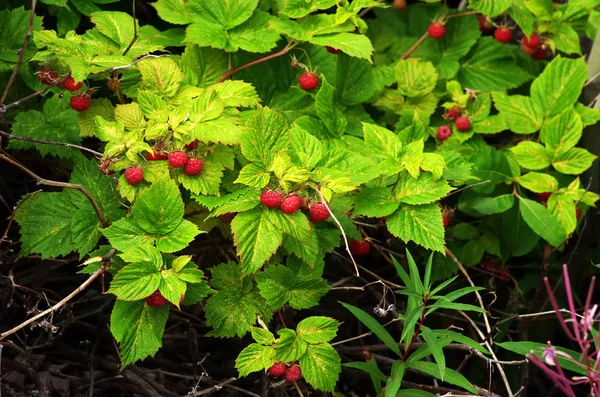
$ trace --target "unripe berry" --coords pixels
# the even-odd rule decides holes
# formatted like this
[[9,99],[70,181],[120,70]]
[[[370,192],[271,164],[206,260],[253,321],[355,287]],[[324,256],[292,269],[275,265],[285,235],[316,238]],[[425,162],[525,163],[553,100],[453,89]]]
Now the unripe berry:
[[442,215],[443,226],[445,230],[449,225],[450,221],[447,215]]
[[398,11],[400,11],[406,8],[407,4],[406,0],[394,0],[393,3],[393,7]]
[[280,206],[280,205],[282,201],[282,194],[279,192],[271,190],[266,190],[261,193],[260,199],[261,203],[270,208],[274,208]]

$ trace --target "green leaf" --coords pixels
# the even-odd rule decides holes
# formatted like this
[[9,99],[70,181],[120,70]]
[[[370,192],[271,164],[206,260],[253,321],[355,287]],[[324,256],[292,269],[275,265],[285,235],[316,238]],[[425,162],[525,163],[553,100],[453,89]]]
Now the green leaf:
[[442,349],[439,344],[438,339],[431,329],[425,326],[421,326],[421,334],[427,345],[430,349],[433,356],[437,364],[441,380],[443,381],[445,373],[446,367],[445,357]]
[[313,344],[328,342],[336,336],[340,323],[332,318],[320,316],[312,316],[303,320],[297,325],[296,330],[298,336],[308,343]]
[[332,34],[315,36],[309,39],[311,43],[324,46],[328,46],[340,50],[350,56],[368,60],[370,61],[374,49],[368,37],[360,34],[356,34],[343,32]]
[[397,135],[385,128],[374,125],[373,124],[363,123],[363,131],[365,144],[366,144],[373,155],[384,159],[397,160],[402,148],[402,144]]
[[433,330],[433,333],[440,338],[448,338],[452,341],[455,341],[464,344],[473,348],[487,355],[490,355],[490,352],[479,343],[472,339],[460,333],[453,331],[444,329],[442,330]]
[[520,134],[529,134],[535,132],[541,128],[543,120],[543,113],[534,103],[531,98],[519,95],[515,95],[509,96],[502,92],[493,92],[492,94],[495,106],[499,111],[509,129],[514,132]]
[[122,365],[121,363],[121,369],[132,363],[154,355],[162,345],[162,338],[169,311],[169,306],[153,307],[146,305],[144,301],[127,302],[121,300],[117,300],[111,314],[111,332],[120,345]]
[[553,26],[554,30],[550,36],[550,41],[555,45],[556,49],[561,51],[567,54],[577,54],[581,55],[580,41],[579,34],[575,30],[569,23],[565,22],[561,22]]
[[343,113],[338,108],[334,102],[334,98],[335,92],[333,87],[322,77],[321,86],[315,98],[315,105],[317,114],[332,135],[332,136],[337,137],[341,136],[345,131],[347,125],[347,121]]
[[154,241],[154,237],[148,235],[132,220],[128,218],[125,218],[113,223],[109,228],[102,229],[102,232],[109,241],[112,247],[121,251],[126,251],[130,248],[145,244],[150,246]]
[[442,223],[442,218],[441,211],[438,205],[434,204],[422,205],[415,206],[402,204],[397,211],[387,217],[387,225],[390,232],[394,235],[400,238],[405,242],[412,241],[424,247],[435,251],[444,252],[444,229]]
[[563,174],[576,175],[580,174],[590,168],[597,157],[586,150],[582,148],[578,148],[574,147],[560,154],[553,159],[552,164],[555,169]]
[[250,161],[260,166],[265,170],[270,168],[275,155],[286,148],[287,144],[284,134],[288,131],[289,127],[287,122],[279,113],[268,108],[259,108],[257,112],[249,119],[246,125],[247,129],[242,135],[241,142],[241,149],[244,156]]
[[112,281],[108,292],[116,295],[118,299],[125,301],[136,301],[148,297],[159,288],[161,281],[161,277],[154,264],[145,262],[131,264],[124,267],[116,274]]
[[403,356],[402,355],[399,349],[398,344],[385,328],[371,316],[362,310],[354,306],[341,302],[341,304],[355,316],[383,342],[386,346],[400,357]]
[[313,12],[320,10],[328,9],[336,4],[336,0],[286,0],[282,9],[280,13],[287,16],[291,18],[300,18],[304,17]]
[[253,339],[258,343],[262,345],[270,345],[274,343],[275,342],[275,338],[273,334],[268,330],[262,328],[256,327],[251,327],[250,331]]
[[[443,380],[448,383],[461,387],[470,392],[474,394],[478,394],[476,390],[473,386],[464,376],[457,372],[449,368],[446,368],[445,375]],[[424,373],[437,378],[441,380],[442,376],[439,369],[436,364],[429,362],[420,361],[407,364],[408,367],[413,369]]]
[[389,215],[395,211],[399,207],[399,202],[393,200],[391,188],[386,187],[362,187],[356,198],[355,207],[353,213],[357,215],[362,215],[370,217],[381,217]]
[[547,121],[541,131],[540,138],[547,148],[552,153],[552,157],[562,154],[576,145],[582,137],[583,125],[579,116],[575,110],[571,107],[562,112],[562,113]]
[[159,250],[152,246],[148,245],[138,245],[129,249],[125,252],[119,255],[125,262],[134,263],[141,263],[153,265],[156,271],[160,270],[163,265],[163,259],[161,254]]
[[558,181],[552,176],[548,174],[544,174],[535,172],[530,172],[516,178],[516,181],[522,186],[531,191],[536,193],[549,192],[554,192],[558,190]]
[[167,234],[156,237],[156,247],[163,252],[167,252],[167,253],[179,251],[185,248],[194,240],[195,236],[201,233],[193,223],[187,220],[183,220],[176,228]]
[[[185,48],[180,60],[180,66],[185,76],[185,80],[193,86],[204,87],[214,84],[228,71],[228,56],[224,51],[208,47],[201,47],[197,45],[188,43]],[[241,98],[250,102],[251,97],[245,97],[250,93],[245,89],[236,93],[241,97],[237,103],[242,103]],[[220,90],[224,90],[229,91],[230,84],[234,81],[226,81],[220,84],[226,84],[225,88],[215,88],[220,94]],[[237,85],[237,79],[233,87],[240,88],[243,86]],[[228,100],[222,96],[222,98],[227,106]],[[153,3],[155,7],[161,2]],[[240,81],[239,81],[240,84],[246,84]]]
[[144,230],[152,234],[166,234],[172,231],[180,224],[183,217],[184,207],[180,192],[175,183],[170,179],[162,179],[152,184],[150,188],[141,194],[133,206],[131,212],[136,223]]
[[504,12],[511,6],[512,2],[511,0],[472,0],[469,4],[470,8],[474,9],[489,17],[494,17]]
[[263,346],[257,343],[252,343],[241,351],[236,360],[235,368],[238,370],[240,377],[244,377],[253,372],[259,371],[263,369],[270,368],[275,362],[275,350],[269,346]]
[[537,244],[539,240],[539,236],[527,225],[520,213],[518,204],[502,214],[502,221],[501,236],[505,241],[506,245],[514,256],[521,256],[526,254],[532,250]]
[[259,103],[260,99],[255,89],[251,84],[238,80],[227,80],[213,86],[215,90],[223,102],[226,107],[252,107]]
[[447,180],[439,179],[436,182],[430,173],[421,173],[418,178],[414,178],[407,173],[404,173],[396,186],[395,197],[399,202],[414,205],[428,204],[437,201],[445,196],[454,189],[448,185]]
[[419,97],[430,93],[436,86],[438,75],[432,63],[411,59],[409,60],[400,60],[395,67],[395,78],[398,85],[399,92],[403,95],[411,97]]
[[159,288],[160,292],[167,300],[173,304],[178,308],[180,304],[181,298],[184,297],[186,290],[186,284],[183,280],[179,279],[179,275],[172,269],[167,269],[160,272],[161,279]]
[[232,231],[234,235],[234,242],[236,246],[242,267],[245,273],[252,273],[259,269],[275,252],[281,246],[283,239],[282,231],[275,226],[269,219],[268,211],[275,211],[270,209],[256,208],[252,210],[238,214],[233,220],[231,224]]
[[330,345],[326,343],[308,345],[306,352],[300,359],[299,365],[302,369],[302,373],[306,381],[317,390],[329,392],[333,392],[341,370],[341,360],[335,349]]
[[303,356],[306,352],[308,345],[305,341],[298,337],[295,331],[285,328],[278,330],[279,337],[275,342],[277,346],[275,354],[275,358],[279,361],[286,362],[292,362],[297,360]]
[[258,0],[230,0],[225,2],[218,0],[207,0],[200,2],[192,2],[190,6],[194,13],[196,18],[203,22],[215,24],[226,30],[230,29],[241,24],[245,21],[249,19],[258,3]]
[[370,99],[376,91],[375,81],[373,73],[373,67],[368,61],[348,56],[340,53],[336,56],[337,60],[336,77],[335,81],[336,93],[341,103],[347,106],[357,105]]
[[545,117],[549,117],[560,114],[566,109],[573,105],[579,96],[587,77],[587,68],[584,58],[572,59],[568,59],[558,56],[548,64],[542,73],[531,85],[531,98],[535,106],[538,106],[542,111]]
[[169,98],[174,96],[178,90],[180,85],[184,78],[183,73],[174,60],[169,57],[162,57],[158,58],[147,58],[136,64],[142,76],[142,81],[140,85],[140,89],[146,89],[158,95],[163,98]]
[[192,257],[191,255],[183,255],[185,256],[180,256],[174,259],[171,265],[172,268],[175,272],[179,272],[191,261]]
[[465,223],[460,223],[452,228],[452,233],[454,238],[462,240],[470,240],[475,239],[480,236],[477,228],[469,224]]
[[566,232],[564,228],[557,217],[551,214],[546,207],[534,201],[522,198],[520,198],[520,203],[519,207],[521,215],[530,228],[552,245],[556,247],[560,245],[567,237]]
[[514,196],[511,194],[502,195],[494,197],[486,197],[475,194],[471,195],[461,195],[461,199],[459,201],[459,209],[475,216],[482,215],[488,215],[502,213],[513,207],[514,203]]
[[575,229],[577,225],[576,210],[575,202],[565,195],[557,194],[552,194],[548,200],[547,206],[549,211],[558,218],[564,227],[567,234],[571,234]]
[[530,170],[539,170],[548,167],[551,163],[551,158],[545,147],[538,143],[530,141],[522,141],[517,146],[510,148],[511,152],[515,155],[515,158],[519,165]]
[[406,365],[405,363],[398,360],[399,361],[395,361],[392,367],[391,374],[386,383],[386,387],[384,397],[396,397],[398,392],[401,386],[401,382],[405,373]]

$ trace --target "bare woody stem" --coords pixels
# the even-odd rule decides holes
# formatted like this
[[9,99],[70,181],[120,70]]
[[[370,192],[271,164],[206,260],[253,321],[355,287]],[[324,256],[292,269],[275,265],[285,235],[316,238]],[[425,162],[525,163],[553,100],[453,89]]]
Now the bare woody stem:
[[132,0],[132,12],[133,22],[134,34],[132,39],[125,50],[124,51],[122,55],[125,56],[133,46],[138,39],[139,37],[137,30],[136,8],[135,3],[136,5],[136,0]]
[[285,47],[281,50],[275,53],[259,59],[246,64],[227,72],[227,73],[218,80],[218,84],[222,82],[236,73],[244,69],[269,60],[276,58],[285,54],[292,48],[292,44],[294,43],[295,39],[291,39]]
[[27,32],[25,38],[23,46],[20,51],[18,60],[10,77],[6,87],[2,96],[0,99],[0,104],[3,104],[15,79],[21,64],[23,60],[32,34],[32,30],[33,24],[35,17],[35,12],[37,0],[31,0],[31,9]]
[[63,182],[49,180],[42,178],[30,170],[26,167],[10,157],[1,153],[0,154],[0,159],[4,160],[20,169],[35,179],[38,185],[42,185],[75,189],[78,190],[86,196],[92,205],[103,227],[108,227],[109,223],[103,214],[98,204],[94,198],[82,185]]
[[9,139],[13,139],[44,144],[54,145],[74,148],[91,153],[96,157],[101,158],[104,154],[82,146],[64,142],[50,141],[27,137],[13,135],[7,132],[0,130],[0,135],[4,136]]
[[100,258],[103,263],[102,266],[97,270],[85,281],[76,289],[70,294],[56,304],[13,328],[5,332],[0,334],[0,341],[39,319],[57,310],[86,288],[97,278],[104,273],[107,267],[106,265],[115,254],[117,250],[112,249],[104,256]]

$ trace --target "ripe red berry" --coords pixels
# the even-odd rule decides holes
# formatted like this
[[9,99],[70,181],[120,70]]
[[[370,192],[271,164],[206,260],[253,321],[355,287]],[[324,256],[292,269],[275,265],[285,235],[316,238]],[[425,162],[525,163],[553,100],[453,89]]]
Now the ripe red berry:
[[537,196],[540,201],[544,202],[548,201],[548,200],[552,193],[550,192],[540,192],[542,193],[538,193]]
[[309,72],[301,74],[298,81],[301,88],[308,91],[315,89],[318,85],[319,83],[319,78],[316,74]]
[[447,215],[442,215],[442,217],[443,225],[444,229],[448,227],[450,222],[450,221]]
[[429,37],[430,37],[437,40],[443,38],[446,34],[446,29],[444,25],[440,23],[433,23],[429,25],[428,29],[428,33]]
[[70,77],[64,81],[64,88],[71,92],[74,92],[78,90],[82,87],[83,83],[81,82],[76,82],[74,78]]
[[326,50],[330,53],[333,54],[337,54],[341,52],[341,51],[342,50],[338,49],[328,46],[326,46]]
[[530,37],[524,36],[523,39],[523,44],[529,47],[535,48],[539,47],[542,43],[541,39],[537,34],[533,33],[532,33]]
[[450,120],[454,120],[461,115],[461,112],[459,108],[457,107],[453,107],[455,108],[448,109],[446,113],[446,118]]
[[440,141],[444,141],[448,139],[452,134],[452,130],[450,127],[446,126],[440,126],[437,131],[437,137]]
[[188,160],[184,167],[184,173],[190,176],[194,176],[200,174],[202,170],[203,166],[203,161],[198,159],[193,158]]
[[271,366],[268,370],[269,374],[276,377],[284,375],[286,371],[287,367],[285,363],[279,362],[277,362]]
[[183,166],[188,162],[188,158],[186,154],[186,153],[180,151],[176,151],[168,154],[168,161],[171,166],[175,168],[179,168]]
[[471,129],[471,123],[469,118],[465,116],[461,116],[456,119],[455,124],[458,130],[462,132],[465,132]]
[[282,193],[271,190],[266,190],[261,193],[260,199],[261,203],[270,208],[274,208],[280,206],[280,205],[282,201]]
[[370,244],[369,242],[365,240],[361,241],[356,240],[352,240],[350,244],[350,249],[353,255],[360,256],[366,255],[369,253],[370,249]]
[[150,306],[153,307],[159,307],[163,306],[168,302],[166,298],[161,294],[159,290],[156,290],[153,294],[145,298],[146,303]]
[[311,218],[312,222],[317,222],[324,221],[329,218],[330,214],[326,206],[322,204],[314,204],[310,206],[309,211]]
[[82,112],[88,110],[91,104],[91,100],[88,96],[77,95],[70,98],[70,104],[71,108],[79,112]]
[[130,185],[136,185],[140,183],[144,178],[144,174],[143,170],[139,167],[137,167],[127,168],[124,174],[125,178]]
[[531,54],[532,59],[537,60],[545,60],[547,55],[547,50],[544,48],[541,47],[537,48],[533,54]]
[[302,204],[302,200],[299,196],[295,195],[291,195],[286,198],[281,202],[280,207],[280,208],[284,213],[291,214],[297,211],[301,204]]
[[538,51],[538,48],[536,47],[531,47],[525,44],[523,44],[522,47],[523,52],[524,52],[529,55],[532,56]]
[[394,0],[393,3],[393,7],[398,11],[400,11],[406,8],[407,4],[406,0]]
[[478,15],[477,19],[479,24],[480,30],[481,32],[485,34],[489,33],[493,30],[493,26],[489,21],[484,15]]
[[297,381],[301,378],[302,374],[300,367],[297,365],[293,365],[292,367],[288,368],[287,369],[285,373],[285,380],[289,383],[293,383]]
[[48,85],[53,83],[57,80],[58,76],[58,73],[49,69],[45,68],[41,68],[37,75],[38,78],[41,83],[44,84]]
[[154,148],[152,153],[150,153],[146,152],[146,159],[149,161],[153,161],[166,160],[168,156],[159,152],[155,149]]
[[505,27],[499,27],[494,33],[495,40],[501,43],[509,43],[512,39],[512,31]]
[[581,218],[582,214],[582,210],[578,207],[576,209],[576,219],[579,220]]
[[185,145],[185,147],[189,150],[193,150],[197,149],[198,145],[198,141],[196,138],[195,140]]

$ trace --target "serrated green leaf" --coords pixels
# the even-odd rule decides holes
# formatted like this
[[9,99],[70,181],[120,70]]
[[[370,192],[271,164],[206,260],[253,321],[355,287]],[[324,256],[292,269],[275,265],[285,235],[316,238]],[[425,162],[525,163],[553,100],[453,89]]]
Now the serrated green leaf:
[[530,172],[516,178],[516,180],[519,184],[527,189],[532,191],[536,193],[549,192],[555,192],[558,188],[558,181],[551,175],[534,172]]
[[511,5],[512,1],[510,0],[472,0],[469,4],[470,8],[474,9],[489,17],[494,17],[502,13],[508,9]]
[[300,359],[300,364],[303,376],[308,383],[313,387],[318,390],[329,392],[333,392],[341,370],[341,360],[335,349],[330,345],[325,342],[320,344],[308,345],[306,352]]
[[349,33],[341,32],[343,33],[338,33],[316,36],[309,39],[310,42],[317,45],[328,46],[340,50],[350,56],[368,60],[370,61],[374,49],[368,37],[360,34]]
[[241,351],[236,360],[236,364],[235,366],[239,373],[240,377],[244,377],[253,372],[256,372],[266,368],[270,368],[275,362],[275,350],[269,346],[263,346],[257,343],[252,343]]
[[193,223],[187,220],[182,220],[178,226],[175,229],[164,235],[156,236],[156,245],[159,250],[168,253],[175,252],[185,248],[192,242],[196,235],[201,233]]
[[418,178],[414,178],[405,172],[400,179],[396,186],[395,197],[400,203],[415,205],[428,204],[437,201],[446,196],[452,189],[445,180],[439,179],[436,182],[430,173],[422,173]]
[[159,235],[167,234],[175,229],[182,221],[184,210],[184,205],[179,190],[174,182],[170,179],[161,179],[152,184],[150,188],[141,194],[134,204],[131,211],[134,221],[145,231],[152,234]]
[[540,133],[540,138],[552,155],[552,157],[562,154],[575,146],[579,141],[582,135],[583,125],[579,116],[572,106],[546,122],[543,127]]
[[275,341],[275,336],[268,330],[262,328],[256,327],[251,327],[250,330],[253,339],[258,343],[262,345],[270,345],[274,343]]
[[547,208],[540,204],[531,200],[520,198],[519,210],[522,216],[525,221],[531,228],[534,231],[549,243],[554,246],[558,246],[566,239],[567,235],[565,230],[558,218],[549,212]]
[[398,85],[399,92],[403,95],[411,97],[419,97],[430,93],[434,88],[437,82],[438,76],[432,63],[412,59],[410,60],[402,60],[397,63],[395,67],[395,78]]
[[564,152],[553,158],[552,163],[553,167],[558,171],[564,174],[577,175],[582,173],[589,168],[590,168],[597,157],[585,149],[574,147]]
[[155,271],[157,271],[162,267],[163,263],[163,259],[161,254],[159,250],[152,246],[148,245],[138,245],[129,249],[123,253],[118,255],[126,262],[133,263],[143,263],[152,265],[155,267]]
[[278,361],[287,362],[292,362],[301,358],[306,352],[308,345],[306,342],[297,336],[296,332],[290,329],[285,328],[278,331],[279,338],[275,341],[276,347],[275,357]]
[[301,18],[306,16],[309,14],[319,10],[323,10],[331,7],[335,5],[337,1],[333,0],[286,0],[283,4],[283,6],[280,13],[287,16],[291,18]]
[[363,187],[356,198],[354,214],[358,215],[362,215],[370,217],[379,217],[386,216],[394,212],[399,207],[399,202],[393,200],[391,189],[386,187]]
[[170,302],[179,308],[180,302],[184,296],[186,291],[186,284],[183,280],[179,279],[179,275],[172,269],[168,269],[160,271],[160,282],[159,289],[161,294]]
[[316,113],[327,128],[330,134],[334,137],[339,137],[344,133],[347,125],[347,120],[343,113],[339,110],[334,101],[335,89],[322,77],[321,86],[315,98]]
[[147,58],[136,64],[142,76],[142,80],[140,85],[140,89],[146,89],[164,98],[169,98],[174,96],[184,78],[183,72],[172,58],[168,57],[162,57],[158,58]]
[[571,234],[575,229],[577,225],[576,208],[575,202],[565,195],[557,194],[553,194],[549,197],[547,207],[551,214],[555,215],[559,219],[567,234]]
[[515,95],[509,96],[502,92],[493,92],[492,94],[494,101],[495,107],[499,110],[501,115],[505,121],[508,128],[512,131],[519,134],[529,134],[535,132],[541,128],[543,119],[543,113],[534,103],[531,98],[519,95]]
[[551,163],[551,158],[545,147],[538,143],[530,141],[524,141],[509,150],[515,155],[516,160],[520,166],[532,170],[539,170],[548,167]]
[[118,299],[125,301],[134,301],[142,299],[149,296],[158,289],[161,282],[161,277],[154,264],[145,262],[131,264],[124,267],[116,274],[112,281],[108,292],[116,295]]
[[398,210],[389,216],[386,221],[389,231],[396,236],[407,242],[412,241],[426,248],[441,252],[444,252],[444,229],[442,223],[442,217],[440,208],[437,204],[417,205],[419,206],[401,204]]
[[320,316],[312,316],[301,321],[296,328],[297,335],[309,344],[314,344],[328,342],[336,336],[340,323],[332,318]]

